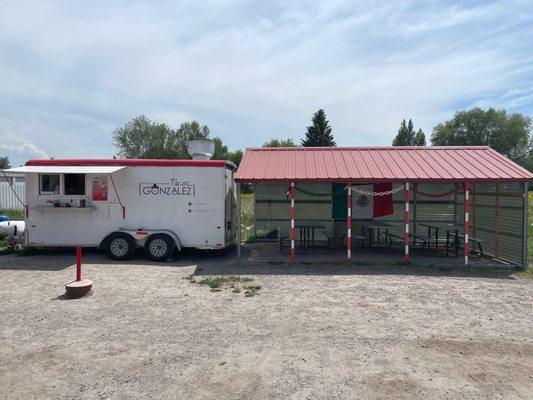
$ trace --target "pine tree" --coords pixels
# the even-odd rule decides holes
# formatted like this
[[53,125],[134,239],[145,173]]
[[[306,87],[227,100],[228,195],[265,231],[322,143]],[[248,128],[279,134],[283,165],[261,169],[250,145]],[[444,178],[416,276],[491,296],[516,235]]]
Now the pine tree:
[[396,136],[393,140],[393,146],[426,146],[426,141],[424,132],[420,128],[416,133],[414,130],[414,125],[411,119],[407,122],[403,119],[400,127]]
[[302,141],[302,145],[306,147],[330,147],[337,146],[331,133],[331,128],[329,122],[326,118],[326,115],[323,109],[319,109],[313,116],[312,121],[312,125],[307,128],[307,132],[305,137]]
[[414,138],[414,142],[413,145],[416,146],[426,146],[426,140],[424,132],[423,132],[420,127]]

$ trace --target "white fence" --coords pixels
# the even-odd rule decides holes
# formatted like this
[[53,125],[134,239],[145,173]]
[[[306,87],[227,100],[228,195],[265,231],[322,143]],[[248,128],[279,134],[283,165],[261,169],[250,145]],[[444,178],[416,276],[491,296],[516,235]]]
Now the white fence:
[[[9,210],[20,209],[24,208],[15,195],[8,182],[0,182],[0,210],[5,209]],[[25,182],[14,182],[13,188],[21,200],[25,201]]]

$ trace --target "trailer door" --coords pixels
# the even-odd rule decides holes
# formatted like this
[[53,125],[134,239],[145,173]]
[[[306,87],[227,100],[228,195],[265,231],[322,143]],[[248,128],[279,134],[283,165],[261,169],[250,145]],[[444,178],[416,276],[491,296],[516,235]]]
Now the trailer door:
[[235,194],[234,171],[231,169],[226,169],[225,186],[225,193],[226,191],[225,200],[225,237],[226,245],[230,243],[235,239],[236,227],[236,199]]

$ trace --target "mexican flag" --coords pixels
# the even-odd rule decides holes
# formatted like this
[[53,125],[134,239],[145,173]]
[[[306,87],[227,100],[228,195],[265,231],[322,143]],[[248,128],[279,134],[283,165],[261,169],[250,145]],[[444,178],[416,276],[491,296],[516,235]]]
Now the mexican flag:
[[367,192],[383,192],[392,190],[392,183],[377,183],[379,184],[357,185],[353,185],[352,193],[352,219],[371,219],[388,215],[393,214],[393,203],[392,194],[381,196],[369,196],[358,193],[353,189],[357,189]]

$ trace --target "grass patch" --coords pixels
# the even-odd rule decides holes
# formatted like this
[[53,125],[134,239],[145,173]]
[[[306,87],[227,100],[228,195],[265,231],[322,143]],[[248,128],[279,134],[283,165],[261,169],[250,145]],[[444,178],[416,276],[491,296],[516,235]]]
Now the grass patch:
[[0,256],[5,255],[12,254],[16,252],[16,251],[14,247],[8,245],[6,241],[0,241]]
[[209,286],[212,290],[220,288],[227,285],[235,287],[236,284],[240,283],[244,283],[253,281],[253,279],[248,277],[234,276],[223,276],[219,277],[210,277],[202,279],[198,283],[201,285],[205,285]]
[[[12,210],[0,209],[0,215],[4,215],[8,217],[12,220],[24,220],[24,210]],[[0,255],[11,254],[16,252],[16,250],[10,246],[8,244],[7,240],[0,238]]]
[[533,268],[530,263],[528,267],[526,269],[515,272],[514,275],[525,278],[528,278],[533,279]]
[[247,285],[249,286],[245,286],[245,294],[244,292],[245,297],[252,297],[258,294],[259,294],[259,290],[261,289],[261,285]]
[[253,278],[234,275],[225,276],[207,277],[197,280],[193,274],[183,278],[193,283],[210,287],[212,292],[220,292],[230,288],[232,293],[240,293],[244,290],[245,297],[251,297],[258,294],[261,287],[260,285],[250,285],[249,283],[253,281]]
[[243,242],[249,243],[254,240],[254,230],[253,221],[254,217],[253,212],[253,194],[249,193],[250,194],[241,194],[241,235]]
[[12,210],[0,209],[0,215],[4,215],[8,216],[11,220],[24,220],[24,210]]
[[34,247],[18,244],[14,246],[10,246],[5,240],[0,242],[0,255],[16,254],[18,256],[30,256],[44,254],[48,253],[46,249],[38,247]]

